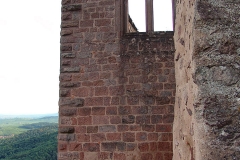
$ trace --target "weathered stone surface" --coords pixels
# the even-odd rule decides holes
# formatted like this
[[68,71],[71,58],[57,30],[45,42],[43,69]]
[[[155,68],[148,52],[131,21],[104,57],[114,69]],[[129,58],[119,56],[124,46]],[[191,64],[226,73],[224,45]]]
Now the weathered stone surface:
[[71,116],[76,115],[77,111],[77,109],[73,108],[64,108],[62,109],[61,110],[60,115],[65,116]]
[[[62,82],[62,83],[60,83],[60,87],[62,87],[62,88],[73,88],[73,87],[79,87],[80,86],[80,83],[79,82]],[[67,77],[68,78],[68,77]],[[67,80],[68,80],[68,79]]]
[[174,37],[176,50],[175,55],[176,91],[174,128],[173,145],[174,152],[173,160],[190,159],[203,160],[207,159],[211,160],[222,159],[239,159],[240,157],[238,144],[240,140],[239,127],[239,120],[240,114],[239,109],[240,71],[239,62],[240,60],[238,51],[240,39],[238,29],[240,26],[238,16],[239,18],[239,2],[231,0],[222,0],[218,1],[210,0],[203,1],[199,0],[191,1],[184,0],[177,1],[175,31]]
[[79,26],[79,22],[77,21],[68,21],[64,22],[64,20],[61,24],[61,27],[64,28],[77,27]]
[[80,11],[82,9],[82,5],[80,4],[74,4],[72,5],[66,5],[62,6],[62,12],[73,11]]
[[70,160],[75,159],[79,159],[80,158],[79,154],[80,156],[79,152],[62,152],[58,154],[58,158],[59,160],[63,160],[70,159],[68,160],[72,159]]
[[[61,60],[60,75],[60,93],[59,107],[60,123],[59,134],[61,137],[58,150],[63,159],[90,160],[113,159],[118,160],[135,159],[144,160],[157,159],[171,160],[172,156],[172,134],[173,108],[175,92],[174,67],[174,44],[172,31],[148,33],[136,33],[123,35],[122,31],[121,10],[124,7],[121,0],[62,0],[62,6],[61,46],[60,49]],[[73,157],[76,150],[79,155]],[[71,135],[75,135],[74,139]]]
[[59,102],[59,106],[69,106],[78,107],[82,107],[84,104],[84,99],[78,98],[73,99],[69,98],[60,98]]
[[75,130],[74,127],[60,127],[59,130],[60,133],[74,133]]
[[101,146],[103,150],[104,151],[108,151],[112,152],[117,150],[118,151],[125,151],[126,149],[126,143],[122,142],[104,142],[104,144],[103,142]]
[[58,136],[58,140],[61,141],[67,141],[67,142],[71,141],[75,141],[75,136],[76,138],[75,134],[59,134]]
[[73,32],[72,30],[67,30],[69,29],[64,30],[62,29],[60,33],[61,36],[71,35]]
[[64,67],[66,68],[61,68],[61,73],[78,73],[80,71],[80,67]]
[[61,45],[60,48],[61,51],[72,51],[72,45]]
[[63,53],[61,54],[62,58],[72,58],[76,57],[75,53]]
[[135,122],[135,117],[132,115],[128,115],[130,116],[123,116],[122,119],[122,123],[125,124],[131,124]]

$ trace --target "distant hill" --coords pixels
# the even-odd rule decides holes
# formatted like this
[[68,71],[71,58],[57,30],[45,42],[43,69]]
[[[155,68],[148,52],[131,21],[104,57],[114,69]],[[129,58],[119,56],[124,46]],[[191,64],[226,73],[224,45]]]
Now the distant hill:
[[0,114],[0,119],[4,119],[17,118],[40,118],[45,117],[58,116],[58,113],[54,113],[50,114],[40,114],[26,115],[8,115]]
[[[58,122],[58,116],[47,116],[49,117],[33,118],[19,118],[1,119],[0,122],[0,136],[10,136],[19,134],[25,132],[30,129],[35,129],[43,126],[50,125],[53,123],[57,124]],[[31,126],[33,128],[28,128]],[[30,125],[30,124],[34,124],[35,125]],[[29,125],[27,128],[26,125]]]
[[39,127],[39,124],[41,124],[41,128],[30,130],[27,131],[11,138],[4,139],[0,139],[0,159],[3,160],[31,160],[35,159],[40,160],[57,160],[57,135],[58,123],[52,124],[45,123],[45,127],[43,123],[38,123],[36,124],[24,125],[29,128]]

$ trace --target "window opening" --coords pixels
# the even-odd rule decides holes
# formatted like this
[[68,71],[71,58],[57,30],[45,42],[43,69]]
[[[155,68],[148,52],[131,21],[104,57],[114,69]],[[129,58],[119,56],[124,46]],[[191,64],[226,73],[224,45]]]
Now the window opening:
[[128,0],[128,12],[129,16],[128,25],[128,31],[130,27],[131,28],[134,28],[134,26],[136,27],[137,31],[136,31],[133,30],[128,32],[146,32],[146,28],[145,13],[145,0]]
[[173,26],[172,5],[172,0],[164,0],[164,2],[161,0],[153,0],[153,5],[154,23],[154,31],[173,31]]
[[135,32],[145,32],[164,31],[173,31],[174,29],[174,22],[173,24],[174,16],[174,3],[173,5],[174,0],[123,0],[124,2],[124,18],[125,23],[124,27],[124,31],[128,33]]

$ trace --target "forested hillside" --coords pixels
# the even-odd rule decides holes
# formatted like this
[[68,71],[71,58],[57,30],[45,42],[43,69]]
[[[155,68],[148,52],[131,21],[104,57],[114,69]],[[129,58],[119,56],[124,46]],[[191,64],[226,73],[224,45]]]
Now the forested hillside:
[[[50,124],[50,125],[39,128],[39,124],[26,125],[26,127],[34,128],[34,126],[38,128],[38,129],[29,130],[26,132],[20,134],[12,138],[4,139],[0,139],[0,159],[3,160],[56,160],[57,158],[57,130],[58,126],[56,122],[55,124]],[[47,125],[47,123],[44,124]]]
[[57,144],[58,116],[50,116],[52,117],[34,118],[18,118],[0,119],[0,160],[57,160]]
[[[52,117],[34,118],[14,118],[4,119],[0,119],[0,138],[1,140],[1,136],[7,136],[16,135],[25,132],[30,129],[35,129],[41,127],[48,125],[43,123],[58,123],[58,116],[50,116]],[[30,124],[35,124],[35,126],[33,125]],[[38,124],[38,127],[37,126]]]

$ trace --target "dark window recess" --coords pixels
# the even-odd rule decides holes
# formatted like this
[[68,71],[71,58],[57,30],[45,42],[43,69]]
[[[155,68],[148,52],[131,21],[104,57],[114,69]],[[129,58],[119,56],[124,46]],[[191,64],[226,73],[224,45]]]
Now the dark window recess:
[[123,0],[124,2],[124,21],[125,33],[138,32],[147,32],[168,31],[173,31],[174,25],[174,19],[175,15],[174,8],[174,0],[128,0]]

